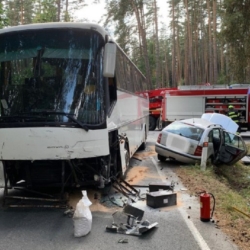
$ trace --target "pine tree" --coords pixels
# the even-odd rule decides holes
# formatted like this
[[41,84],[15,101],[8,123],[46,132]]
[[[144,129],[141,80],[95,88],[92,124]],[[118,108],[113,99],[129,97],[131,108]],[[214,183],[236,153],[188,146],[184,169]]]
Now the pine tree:
[[7,0],[6,2],[5,0],[6,8],[6,15],[9,21],[9,25],[13,26],[23,24],[27,24],[32,22],[33,13],[34,5],[35,4],[34,0]]

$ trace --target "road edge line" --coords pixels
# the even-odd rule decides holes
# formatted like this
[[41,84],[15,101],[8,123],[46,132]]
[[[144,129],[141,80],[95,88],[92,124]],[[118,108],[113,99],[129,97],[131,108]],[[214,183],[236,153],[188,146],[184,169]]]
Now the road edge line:
[[[202,250],[210,250],[210,249],[206,242],[195,226],[193,222],[189,219],[188,220],[188,216],[186,212],[183,208],[178,208],[178,210],[183,218],[183,219],[185,222],[190,231],[198,245],[200,246]],[[164,175],[162,173],[157,165],[157,163],[153,156],[150,157],[160,177],[162,181],[165,181],[166,179]]]

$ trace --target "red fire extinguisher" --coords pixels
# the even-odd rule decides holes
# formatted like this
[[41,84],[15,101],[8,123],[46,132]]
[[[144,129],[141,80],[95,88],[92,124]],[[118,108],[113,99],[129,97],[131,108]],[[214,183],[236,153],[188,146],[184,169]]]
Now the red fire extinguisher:
[[[204,222],[209,222],[213,215],[213,214],[215,207],[215,200],[214,195],[205,191],[200,194],[200,220]],[[211,196],[213,199],[213,208],[211,214],[210,213],[210,200]]]

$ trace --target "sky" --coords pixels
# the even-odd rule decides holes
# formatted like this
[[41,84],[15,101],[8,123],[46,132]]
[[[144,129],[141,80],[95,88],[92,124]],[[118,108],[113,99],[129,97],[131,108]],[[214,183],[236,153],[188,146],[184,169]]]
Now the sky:
[[[105,0],[100,0],[100,4],[92,4],[90,3],[94,0],[85,0],[85,2],[89,5],[81,10],[76,11],[76,15],[78,16],[79,20],[85,18],[89,20],[89,22],[93,22],[96,23],[99,21],[100,21],[102,15],[105,14]],[[168,3],[167,5],[166,0],[158,0],[157,3],[157,4],[159,8],[159,13],[158,13],[160,17],[159,20],[161,22],[168,24],[169,16],[168,7]]]

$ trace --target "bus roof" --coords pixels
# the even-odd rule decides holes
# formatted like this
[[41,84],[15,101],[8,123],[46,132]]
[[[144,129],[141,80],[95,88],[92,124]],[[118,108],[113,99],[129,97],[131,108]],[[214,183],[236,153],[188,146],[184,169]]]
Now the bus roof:
[[49,23],[40,23],[21,25],[15,26],[2,29],[0,29],[0,34],[4,34],[5,33],[22,31],[27,30],[47,29],[67,28],[71,28],[86,29],[95,30],[102,35],[105,40],[105,36],[109,36],[108,32],[101,26],[97,24],[91,23],[82,23],[64,22],[51,22]]

